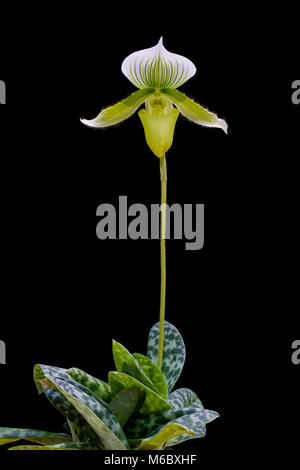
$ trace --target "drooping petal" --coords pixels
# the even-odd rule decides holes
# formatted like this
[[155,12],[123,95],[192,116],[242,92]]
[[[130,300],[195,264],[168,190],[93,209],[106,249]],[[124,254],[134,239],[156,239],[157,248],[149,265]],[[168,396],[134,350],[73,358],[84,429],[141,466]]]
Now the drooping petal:
[[95,119],[89,120],[81,118],[81,122],[86,125],[92,127],[102,128],[111,126],[119,123],[125,120],[131,116],[138,108],[142,104],[153,94],[154,90],[150,88],[146,89],[140,90],[128,96],[128,97],[114,105],[103,109],[100,113]]
[[125,76],[137,87],[141,89],[146,88],[178,88],[196,73],[196,67],[191,61],[183,56],[167,51],[163,45],[162,38],[161,38],[156,46],[135,52],[129,55],[122,63],[121,69]]
[[223,129],[226,134],[227,132],[228,126],[225,120],[218,118],[215,114],[210,112],[206,109],[182,93],[177,90],[164,89],[161,90],[161,94],[175,105],[182,115],[194,122],[201,125],[209,127],[217,127]]

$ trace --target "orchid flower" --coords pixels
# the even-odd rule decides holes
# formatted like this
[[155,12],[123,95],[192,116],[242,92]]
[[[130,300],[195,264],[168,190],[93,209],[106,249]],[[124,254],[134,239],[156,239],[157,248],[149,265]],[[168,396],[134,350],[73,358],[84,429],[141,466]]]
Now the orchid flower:
[[227,133],[227,123],[176,89],[196,74],[196,67],[190,60],[180,55],[167,51],[163,45],[162,37],[156,46],[132,53],[123,62],[121,68],[123,73],[139,90],[116,104],[102,110],[96,118],[91,120],[81,119],[82,123],[92,127],[103,128],[117,124],[125,120],[135,113],[141,105],[145,104],[145,108],[138,113],[144,127],[146,141],[150,148],[157,157],[162,158],[172,145],[174,131],[179,112],[185,117],[198,124],[209,127],[219,127]]

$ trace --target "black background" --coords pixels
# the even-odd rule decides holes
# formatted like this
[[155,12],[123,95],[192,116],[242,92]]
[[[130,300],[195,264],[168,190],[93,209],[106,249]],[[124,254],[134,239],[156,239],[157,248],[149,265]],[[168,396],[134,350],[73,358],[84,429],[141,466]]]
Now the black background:
[[230,126],[228,136],[220,130],[199,127],[180,117],[177,124],[173,146],[167,155],[168,171],[168,203],[205,203],[205,247],[199,251],[186,251],[183,241],[168,241],[167,246],[167,319],[178,327],[187,345],[187,361],[176,387],[190,387],[199,395],[206,408],[219,411],[222,418],[209,425],[206,439],[188,441],[175,451],[197,452],[205,464],[240,463],[237,453],[242,449],[244,458],[255,458],[263,448],[267,459],[273,455],[265,444],[286,438],[287,446],[279,445],[277,452],[292,460],[294,447],[299,435],[296,426],[300,416],[298,367],[291,365],[291,342],[300,336],[297,327],[296,280],[293,270],[297,265],[297,171],[299,109],[291,103],[291,82],[298,78],[295,43],[292,37],[280,35],[273,21],[264,22],[259,14],[248,22],[242,12],[237,22],[228,14],[204,14],[203,22],[193,19],[174,22],[153,12],[132,22],[120,14],[117,22],[113,12],[95,18],[91,10],[86,19],[76,24],[70,15],[65,21],[37,22],[32,26],[2,23],[0,77],[7,84],[7,106],[0,106],[1,132],[1,339],[7,343],[7,365],[1,367],[1,425],[60,431],[63,420],[36,391],[32,379],[33,364],[41,363],[67,367],[77,366],[104,380],[112,368],[111,339],[116,339],[133,352],[145,353],[149,328],[159,319],[159,242],[154,240],[98,240],[95,233],[97,205],[106,202],[117,205],[119,195],[126,195],[129,203],[157,204],[160,197],[159,162],[146,145],[141,124],[137,115],[118,126],[104,130],[89,129],[80,123],[79,117],[93,118],[105,106],[112,104],[132,93],[135,87],[121,74],[120,63],[131,52],[154,45],[162,35],[166,49],[189,57],[197,66],[197,74],[180,89],[226,120]]

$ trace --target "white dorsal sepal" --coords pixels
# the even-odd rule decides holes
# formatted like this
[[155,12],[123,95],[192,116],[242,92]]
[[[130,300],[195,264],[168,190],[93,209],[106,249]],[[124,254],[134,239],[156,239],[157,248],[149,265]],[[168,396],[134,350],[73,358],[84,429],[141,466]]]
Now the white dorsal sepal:
[[157,45],[153,47],[135,52],[129,55],[122,63],[121,69],[125,76],[138,88],[178,88],[196,73],[196,67],[191,61],[183,56],[169,52],[165,48],[161,37]]

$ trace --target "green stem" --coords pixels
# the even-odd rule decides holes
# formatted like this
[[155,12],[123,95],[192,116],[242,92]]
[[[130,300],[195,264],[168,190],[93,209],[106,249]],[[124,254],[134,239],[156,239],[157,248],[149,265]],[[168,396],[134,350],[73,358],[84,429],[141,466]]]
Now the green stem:
[[161,229],[160,234],[160,241],[161,263],[161,286],[160,309],[160,315],[159,338],[158,361],[158,366],[161,370],[163,357],[164,335],[165,304],[166,294],[166,250],[165,246],[166,224],[166,208],[167,186],[167,174],[166,159],[164,155],[160,160],[161,189],[161,216],[160,225]]

